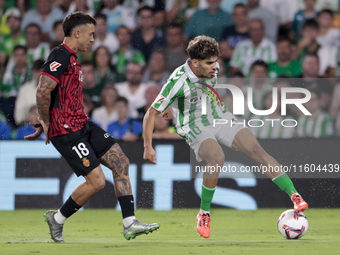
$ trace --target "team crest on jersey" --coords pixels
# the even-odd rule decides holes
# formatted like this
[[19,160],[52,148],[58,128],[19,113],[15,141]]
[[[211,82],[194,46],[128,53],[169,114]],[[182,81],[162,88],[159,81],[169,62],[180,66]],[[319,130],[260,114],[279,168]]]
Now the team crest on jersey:
[[83,165],[86,167],[89,167],[90,165],[90,161],[85,157],[81,160],[83,161]]
[[83,75],[82,71],[79,71],[79,81],[83,82]]
[[53,71],[57,71],[57,67],[58,69],[61,65],[61,64],[55,61],[50,64],[50,69],[53,73]]

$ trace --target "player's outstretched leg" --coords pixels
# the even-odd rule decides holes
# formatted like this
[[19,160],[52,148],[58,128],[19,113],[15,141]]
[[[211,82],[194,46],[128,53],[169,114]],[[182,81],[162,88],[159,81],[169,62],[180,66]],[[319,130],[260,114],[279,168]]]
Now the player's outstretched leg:
[[[282,191],[286,192],[291,199],[294,205],[294,210],[298,212],[307,209],[308,205],[299,194],[296,190],[291,180],[288,175],[284,172],[279,164],[275,159],[265,152],[249,129],[241,129],[236,135],[234,139],[232,147],[246,154],[252,158],[260,165],[265,167],[269,171],[265,171],[266,176],[270,178]],[[282,170],[279,172],[271,171],[271,170],[279,168]]]
[[129,161],[117,143],[115,143],[100,159],[101,163],[111,169],[113,174],[114,180],[114,186],[116,195],[121,207],[123,219],[123,233],[124,237],[128,240],[133,239],[137,236],[150,233],[159,228],[161,226],[157,223],[149,224],[145,224],[140,222],[135,218],[134,211],[134,198],[133,198],[131,186],[129,178]]
[[47,211],[44,215],[46,221],[48,225],[50,230],[51,238],[56,242],[60,243],[64,243],[64,241],[62,233],[64,224],[58,224],[55,219],[54,216],[57,212],[58,211]]
[[[211,222],[210,213],[210,208],[214,193],[215,192],[218,179],[219,171],[211,171],[213,172],[206,171],[203,176],[203,181],[201,195],[201,203],[200,210],[196,218],[197,224],[197,231],[202,237],[206,238],[210,238],[210,220]],[[224,154],[222,149],[215,139],[208,139],[204,140],[201,144],[198,152],[200,157],[207,162],[207,166],[217,167],[218,166],[222,167],[224,163]]]

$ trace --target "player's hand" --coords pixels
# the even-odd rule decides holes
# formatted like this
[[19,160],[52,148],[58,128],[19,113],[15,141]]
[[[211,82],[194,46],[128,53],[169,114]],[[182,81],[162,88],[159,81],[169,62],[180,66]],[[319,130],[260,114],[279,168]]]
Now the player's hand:
[[162,116],[165,120],[169,120],[173,119],[173,116],[171,111],[169,107],[162,113]]
[[30,125],[36,129],[35,133],[32,134],[24,137],[25,140],[35,140],[40,137],[40,136],[43,132],[44,131],[42,125],[39,123],[29,123]]
[[302,48],[304,48],[308,46],[308,44],[309,46],[311,42],[311,38],[309,37],[304,37],[299,41],[298,45]]
[[153,148],[152,147],[151,145],[150,147],[146,147],[144,150],[144,154],[143,156],[144,160],[145,160],[149,163],[157,164],[157,160],[155,156],[155,152]]
[[49,132],[49,123],[45,123],[39,116],[38,118],[41,124],[46,137],[45,142],[46,145],[50,143]]

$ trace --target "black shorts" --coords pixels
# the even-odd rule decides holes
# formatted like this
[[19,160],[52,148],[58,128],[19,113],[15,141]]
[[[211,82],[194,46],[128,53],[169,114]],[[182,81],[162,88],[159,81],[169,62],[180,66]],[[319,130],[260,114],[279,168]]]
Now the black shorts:
[[95,168],[99,166],[99,162],[98,158],[102,156],[110,149],[112,145],[116,143],[115,139],[108,133],[91,121],[88,121],[82,129],[68,134],[50,138],[53,145],[65,159],[71,167],[76,174],[78,176],[87,174]]

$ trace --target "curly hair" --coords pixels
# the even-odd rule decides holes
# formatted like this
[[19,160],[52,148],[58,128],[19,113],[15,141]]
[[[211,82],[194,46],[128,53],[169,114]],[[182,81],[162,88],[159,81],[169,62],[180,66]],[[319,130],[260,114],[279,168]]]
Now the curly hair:
[[197,59],[199,60],[208,59],[212,57],[219,57],[220,53],[219,50],[219,46],[215,39],[208,36],[207,36],[201,35],[203,36],[198,36],[191,40],[187,48],[187,52],[189,55],[191,59]]

